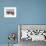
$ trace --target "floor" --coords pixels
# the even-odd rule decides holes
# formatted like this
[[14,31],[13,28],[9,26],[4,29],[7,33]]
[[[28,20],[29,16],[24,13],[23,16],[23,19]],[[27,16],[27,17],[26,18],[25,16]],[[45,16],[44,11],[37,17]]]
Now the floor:
[[[0,44],[0,46],[8,46],[8,44]],[[9,45],[12,46],[18,46],[18,44],[13,44],[15,45]]]

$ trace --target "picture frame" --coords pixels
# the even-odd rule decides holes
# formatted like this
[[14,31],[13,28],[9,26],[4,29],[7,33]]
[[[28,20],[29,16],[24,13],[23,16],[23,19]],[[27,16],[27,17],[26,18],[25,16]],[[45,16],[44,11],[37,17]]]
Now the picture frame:
[[16,17],[16,7],[4,7],[4,17],[7,17],[5,18],[10,17]]

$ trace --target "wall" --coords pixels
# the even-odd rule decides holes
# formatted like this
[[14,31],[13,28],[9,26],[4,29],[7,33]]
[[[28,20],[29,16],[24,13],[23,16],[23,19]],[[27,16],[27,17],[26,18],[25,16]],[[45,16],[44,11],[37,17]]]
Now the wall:
[[[46,0],[0,0],[0,44],[5,44],[6,43],[7,45],[8,41],[7,37],[9,33],[10,32],[16,32],[16,35],[18,31],[17,28],[17,24],[46,24]],[[12,6],[17,8],[17,14],[16,18],[6,18],[2,17],[4,16],[4,7],[8,7],[6,6],[11,6],[12,8]],[[17,44],[17,39],[16,42]]]

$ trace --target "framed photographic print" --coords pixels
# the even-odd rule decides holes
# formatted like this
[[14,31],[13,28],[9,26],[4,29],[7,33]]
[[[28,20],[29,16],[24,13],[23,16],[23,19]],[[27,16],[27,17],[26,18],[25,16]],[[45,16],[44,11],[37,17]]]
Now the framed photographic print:
[[4,17],[16,17],[16,7],[4,7]]

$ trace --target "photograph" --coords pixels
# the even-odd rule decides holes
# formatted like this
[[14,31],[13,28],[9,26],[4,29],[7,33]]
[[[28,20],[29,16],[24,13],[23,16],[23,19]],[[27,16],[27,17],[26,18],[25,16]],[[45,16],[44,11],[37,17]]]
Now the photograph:
[[4,7],[4,17],[16,17],[16,7]]

